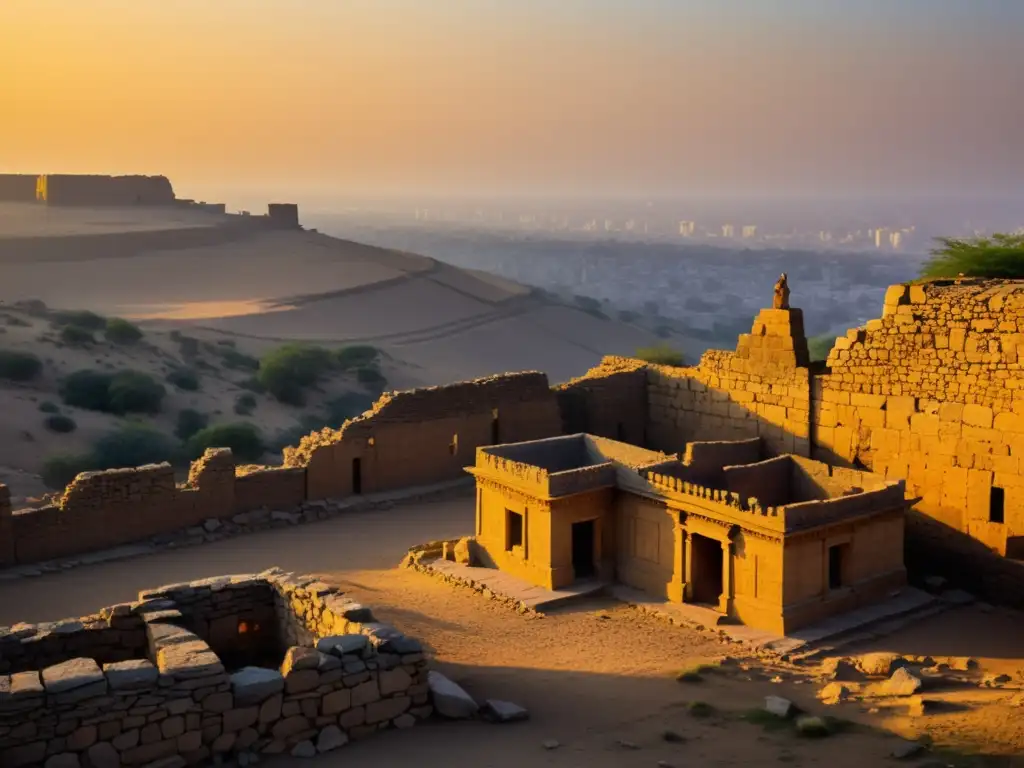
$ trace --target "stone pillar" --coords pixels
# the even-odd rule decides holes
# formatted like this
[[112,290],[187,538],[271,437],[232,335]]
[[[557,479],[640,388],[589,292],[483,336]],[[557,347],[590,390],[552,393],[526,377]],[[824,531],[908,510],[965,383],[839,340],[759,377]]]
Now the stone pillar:
[[734,546],[731,540],[726,540],[722,542],[723,556],[722,592],[720,596],[718,610],[727,615],[730,615],[732,607],[733,589],[733,564]]
[[673,557],[673,578],[668,590],[668,597],[671,602],[685,602],[687,584],[686,577],[686,552],[688,533],[680,524],[675,529],[676,536]]
[[12,508],[9,489],[5,484],[0,484],[0,567],[15,565],[15,545],[13,533]]
[[809,363],[809,354],[801,309],[762,309],[756,317],[750,334],[742,334],[739,338],[736,351],[738,357],[749,360],[759,366],[773,366],[785,368],[807,367]]
[[692,549],[693,545],[692,536],[685,530],[683,531],[684,541],[683,572],[684,574],[684,602],[689,602],[693,601],[693,575],[692,571],[693,555]]

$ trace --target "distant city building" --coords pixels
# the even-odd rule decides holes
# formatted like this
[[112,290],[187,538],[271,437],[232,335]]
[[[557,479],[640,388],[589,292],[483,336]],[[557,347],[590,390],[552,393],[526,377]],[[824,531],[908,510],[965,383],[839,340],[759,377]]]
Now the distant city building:
[[693,237],[695,230],[695,222],[691,221],[681,221],[679,227],[679,232],[682,237]]
[[733,238],[735,234],[735,227],[731,224],[724,224],[722,227],[722,238]]
[[745,225],[742,229],[742,237],[745,239],[753,239],[756,237],[757,227],[754,225]]

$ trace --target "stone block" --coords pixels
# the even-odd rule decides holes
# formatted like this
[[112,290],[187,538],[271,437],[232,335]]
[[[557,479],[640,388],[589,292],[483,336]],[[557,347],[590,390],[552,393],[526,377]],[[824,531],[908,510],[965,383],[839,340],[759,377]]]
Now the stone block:
[[317,650],[312,648],[300,646],[291,646],[286,652],[280,671],[287,679],[290,673],[305,670],[316,670],[320,662],[320,656]]
[[324,715],[334,715],[347,710],[352,706],[352,691],[348,689],[342,689],[327,694],[324,696],[322,704],[322,711]]
[[148,660],[140,659],[109,663],[103,666],[103,672],[112,691],[134,690],[156,686],[159,675],[157,668]]
[[294,694],[301,693],[315,689],[319,684],[319,674],[315,668],[289,672],[285,678],[285,692],[288,694]]
[[97,663],[92,658],[78,658],[45,668],[42,673],[42,681],[47,694],[55,695],[65,693],[88,686],[92,689],[102,688],[102,692],[106,692],[106,679]]
[[234,732],[253,725],[257,722],[259,715],[259,707],[255,706],[251,706],[243,708],[229,710],[223,714],[223,732]]
[[259,703],[274,695],[283,691],[285,683],[283,675],[278,671],[259,667],[246,667],[231,675],[230,681],[232,692],[236,706],[243,706]]
[[378,683],[376,679],[371,679],[352,688],[352,705],[357,706],[363,705],[380,699],[380,693]]
[[357,654],[369,649],[369,639],[366,635],[350,634],[330,636],[322,638],[317,642],[316,650],[339,657],[349,654]]
[[393,719],[408,710],[411,705],[411,701],[409,697],[405,696],[399,696],[387,699],[384,699],[370,703],[366,707],[366,720],[367,724],[372,724],[387,721]]
[[435,709],[442,716],[451,719],[468,719],[477,713],[479,707],[469,694],[456,684],[440,673],[432,670],[428,674],[428,684]]
[[278,721],[271,729],[271,733],[274,739],[281,740],[285,740],[310,728],[310,722],[304,717],[297,715]]
[[412,684],[412,678],[406,671],[400,668],[379,672],[379,681],[380,693],[385,696],[406,691]]
[[90,746],[86,752],[86,764],[92,768],[120,768],[121,764],[121,759],[119,754],[113,745],[107,742],[101,742]]

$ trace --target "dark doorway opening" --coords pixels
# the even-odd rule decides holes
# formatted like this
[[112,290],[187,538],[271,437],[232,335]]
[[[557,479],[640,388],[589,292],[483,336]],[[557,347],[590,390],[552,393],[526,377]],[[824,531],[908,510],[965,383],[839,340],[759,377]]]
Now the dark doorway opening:
[[593,577],[596,573],[595,556],[595,522],[591,520],[572,524],[572,560],[575,578],[580,579]]
[[621,442],[625,442],[625,431],[624,424],[618,421],[616,431],[616,439]]
[[499,410],[496,408],[492,410],[491,435],[491,444],[496,445],[500,444],[500,431]]
[[361,458],[356,457],[352,461],[352,490],[353,494],[358,495],[362,493],[362,483]]
[[989,521],[993,523],[1005,523],[1005,491],[1002,487],[992,486],[990,492]]
[[691,576],[693,580],[692,592],[693,602],[708,604],[717,609],[723,589],[723,547],[721,542],[698,534],[692,534],[691,554],[693,561],[691,565]]
[[844,584],[844,557],[845,545],[830,546],[828,552],[828,568],[829,590],[835,590],[840,589]]

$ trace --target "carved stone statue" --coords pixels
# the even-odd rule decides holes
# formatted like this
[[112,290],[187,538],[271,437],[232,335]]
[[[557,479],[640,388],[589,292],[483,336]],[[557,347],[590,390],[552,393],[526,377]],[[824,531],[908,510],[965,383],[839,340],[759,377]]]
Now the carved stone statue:
[[789,309],[789,302],[790,290],[788,284],[787,274],[783,272],[774,287],[773,309]]

